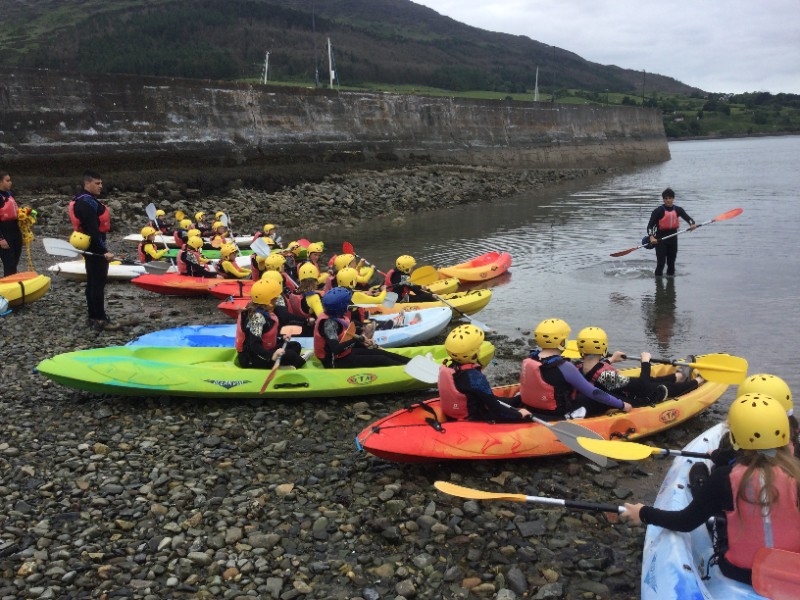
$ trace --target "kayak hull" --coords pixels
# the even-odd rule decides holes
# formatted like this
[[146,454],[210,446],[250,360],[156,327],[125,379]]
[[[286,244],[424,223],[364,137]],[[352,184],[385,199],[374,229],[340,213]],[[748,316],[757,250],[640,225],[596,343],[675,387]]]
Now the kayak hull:
[[[224,347],[233,348],[235,340],[236,324],[223,324],[186,326],[162,330],[143,335],[129,342],[128,346],[149,346]],[[389,348],[407,346],[411,344],[423,342],[442,333],[452,317],[447,306],[406,313],[403,318],[408,324],[418,316],[421,319],[417,323],[391,329],[374,331],[373,341],[382,347]],[[313,339],[308,337],[294,337],[293,340],[299,342],[303,348],[313,348]],[[377,321],[390,319],[398,315],[375,316]]]
[[[39,373],[67,387],[96,393],[139,396],[169,396],[225,399],[338,397],[403,392],[422,389],[428,386],[406,374],[402,366],[343,369],[325,369],[315,357],[300,369],[279,367],[266,392],[260,391],[269,370],[240,368],[236,362],[236,351],[232,348],[174,348],[139,346],[114,346],[60,354],[43,361],[36,367]],[[446,358],[445,346],[419,346],[410,348],[399,348],[391,351],[410,357],[431,353],[435,361]],[[485,354],[493,356],[493,346],[485,342]]]
[[489,280],[504,274],[508,271],[512,263],[512,258],[509,253],[496,251],[491,251],[463,263],[448,267],[443,267],[438,269],[440,275],[447,277],[455,277],[464,282],[476,282]]
[[[416,406],[401,410],[378,420],[361,431],[357,437],[359,445],[369,453],[389,461],[414,463],[444,460],[479,460],[541,457],[571,453],[570,449],[559,441],[550,429],[537,423],[489,423],[473,421],[448,421],[442,414],[439,397],[424,402],[429,410]],[[637,408],[628,413],[617,412],[599,417],[579,420],[580,424],[598,433],[606,440],[627,435],[626,439],[637,439],[677,425],[696,415],[721,397],[727,386],[723,384],[706,382],[695,390],[678,398],[670,399],[657,405]],[[501,397],[511,397],[519,391],[519,384],[494,388],[494,393]],[[666,374],[673,368],[668,365],[653,365],[653,375]],[[433,414],[442,425],[440,430],[431,425]],[[635,374],[637,370],[625,370],[625,374]]]
[[[178,245],[173,235],[167,235],[157,234],[154,238],[154,243],[158,246],[163,248],[165,245],[170,248],[176,248]],[[234,241],[238,247],[249,247],[253,239],[253,236],[234,236]],[[141,243],[142,239],[141,234],[135,233],[124,236],[124,240],[137,243]],[[204,238],[204,245],[210,246],[210,238]]]
[[50,277],[38,273],[34,271],[24,271],[6,277],[0,278],[0,296],[4,297],[10,307],[16,307],[31,303],[42,298],[50,288],[51,281]]

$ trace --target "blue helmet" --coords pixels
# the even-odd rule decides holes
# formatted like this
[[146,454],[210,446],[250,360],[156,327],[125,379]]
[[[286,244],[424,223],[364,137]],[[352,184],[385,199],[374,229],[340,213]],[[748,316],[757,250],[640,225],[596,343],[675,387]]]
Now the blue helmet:
[[352,296],[352,290],[342,287],[334,287],[324,294],[322,300],[322,304],[325,312],[328,316],[335,317],[343,317],[350,303]]

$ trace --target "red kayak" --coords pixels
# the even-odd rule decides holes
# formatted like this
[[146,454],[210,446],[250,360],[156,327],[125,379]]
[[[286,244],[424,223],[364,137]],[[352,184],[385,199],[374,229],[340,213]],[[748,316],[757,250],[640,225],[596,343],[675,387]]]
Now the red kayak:
[[477,282],[492,279],[506,273],[511,266],[512,262],[512,258],[509,253],[496,251],[491,251],[467,261],[450,267],[443,267],[438,269],[439,273],[446,277],[456,277],[463,282]]
[[227,296],[225,300],[224,300],[216,306],[219,309],[228,316],[235,319],[238,318],[239,313],[245,309],[250,301],[250,296],[243,297]]
[[223,300],[233,297],[249,297],[252,286],[254,282],[250,279],[244,279],[242,280],[225,280],[221,282],[212,279],[208,286],[208,292],[212,295]]
[[133,284],[152,292],[165,295],[193,297],[191,296],[205,296],[209,294],[209,285],[217,280],[210,278],[194,277],[182,275],[175,273],[167,273],[165,274],[143,274],[131,280]]

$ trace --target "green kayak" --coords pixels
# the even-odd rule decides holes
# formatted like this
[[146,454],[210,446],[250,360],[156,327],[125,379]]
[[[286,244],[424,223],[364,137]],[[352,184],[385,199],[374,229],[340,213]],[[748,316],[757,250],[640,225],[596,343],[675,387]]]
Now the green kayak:
[[[98,393],[140,396],[159,395],[216,398],[293,398],[349,396],[401,392],[423,389],[431,386],[407,375],[403,367],[390,367],[339,369],[325,369],[315,357],[300,369],[280,367],[264,393],[259,392],[270,370],[240,368],[236,361],[236,350],[231,348],[205,348],[129,346],[114,346],[64,353],[45,360],[36,367],[39,373],[67,387]],[[442,361],[447,355],[443,345],[394,348],[389,351],[411,357],[431,353],[435,361]],[[492,357],[495,347],[485,341],[481,353]]]
[[[220,250],[216,249],[203,249],[201,252],[202,256],[210,260],[217,260],[221,258]],[[170,248],[165,255],[165,258],[177,259],[180,250],[176,248]],[[239,256],[249,256],[253,254],[253,251],[249,249],[239,249]]]

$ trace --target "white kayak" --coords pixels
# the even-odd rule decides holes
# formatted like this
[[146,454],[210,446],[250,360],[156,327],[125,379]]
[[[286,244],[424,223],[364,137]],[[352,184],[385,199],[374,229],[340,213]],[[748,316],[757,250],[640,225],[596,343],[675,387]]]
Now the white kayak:
[[[157,234],[154,238],[154,243],[159,247],[163,247],[165,243],[168,247],[173,248],[178,247],[173,235],[167,235]],[[238,247],[249,247],[253,238],[252,234],[247,236],[235,236],[234,241]],[[124,236],[124,240],[138,243],[142,241],[142,238],[140,234],[135,233]],[[210,245],[210,238],[204,238],[204,245]]]
[[[113,261],[109,265],[108,279],[114,281],[128,281],[147,272],[145,266],[139,263],[129,263],[117,261]],[[80,259],[58,263],[47,268],[48,271],[69,280],[82,281],[86,280],[85,264],[83,258]],[[241,267],[250,268],[250,256],[236,256],[236,263]],[[170,266],[166,273],[177,273],[177,267]],[[213,262],[210,269],[215,270]]]
[[[410,311],[402,315],[402,325],[391,329],[374,331],[373,339],[377,344],[385,348],[402,347],[427,340],[438,335],[447,327],[452,315],[449,307],[437,307],[416,311]],[[186,326],[162,330],[143,335],[129,342],[128,345],[172,347],[172,346],[203,347],[230,347],[234,345],[236,331],[235,324],[227,324]],[[313,348],[313,337],[296,337],[292,339],[298,341],[303,348]],[[400,313],[391,315],[382,315],[371,317],[377,321],[387,321],[401,317]]]
[[[689,533],[675,532],[651,525],[647,527],[642,561],[641,596],[642,600],[705,600],[714,599],[735,600],[764,598],[747,585],[725,577],[716,565],[708,570],[709,579],[705,580],[707,565],[713,553],[712,541],[707,526],[704,524]],[[677,456],[668,471],[656,498],[654,506],[665,510],[679,510],[685,508],[692,500],[688,482],[688,474],[691,466],[700,459]],[[725,423],[720,423],[705,431],[686,446],[685,451],[703,453],[717,448],[722,437],[728,430]],[[711,467],[711,461],[704,461]]]

